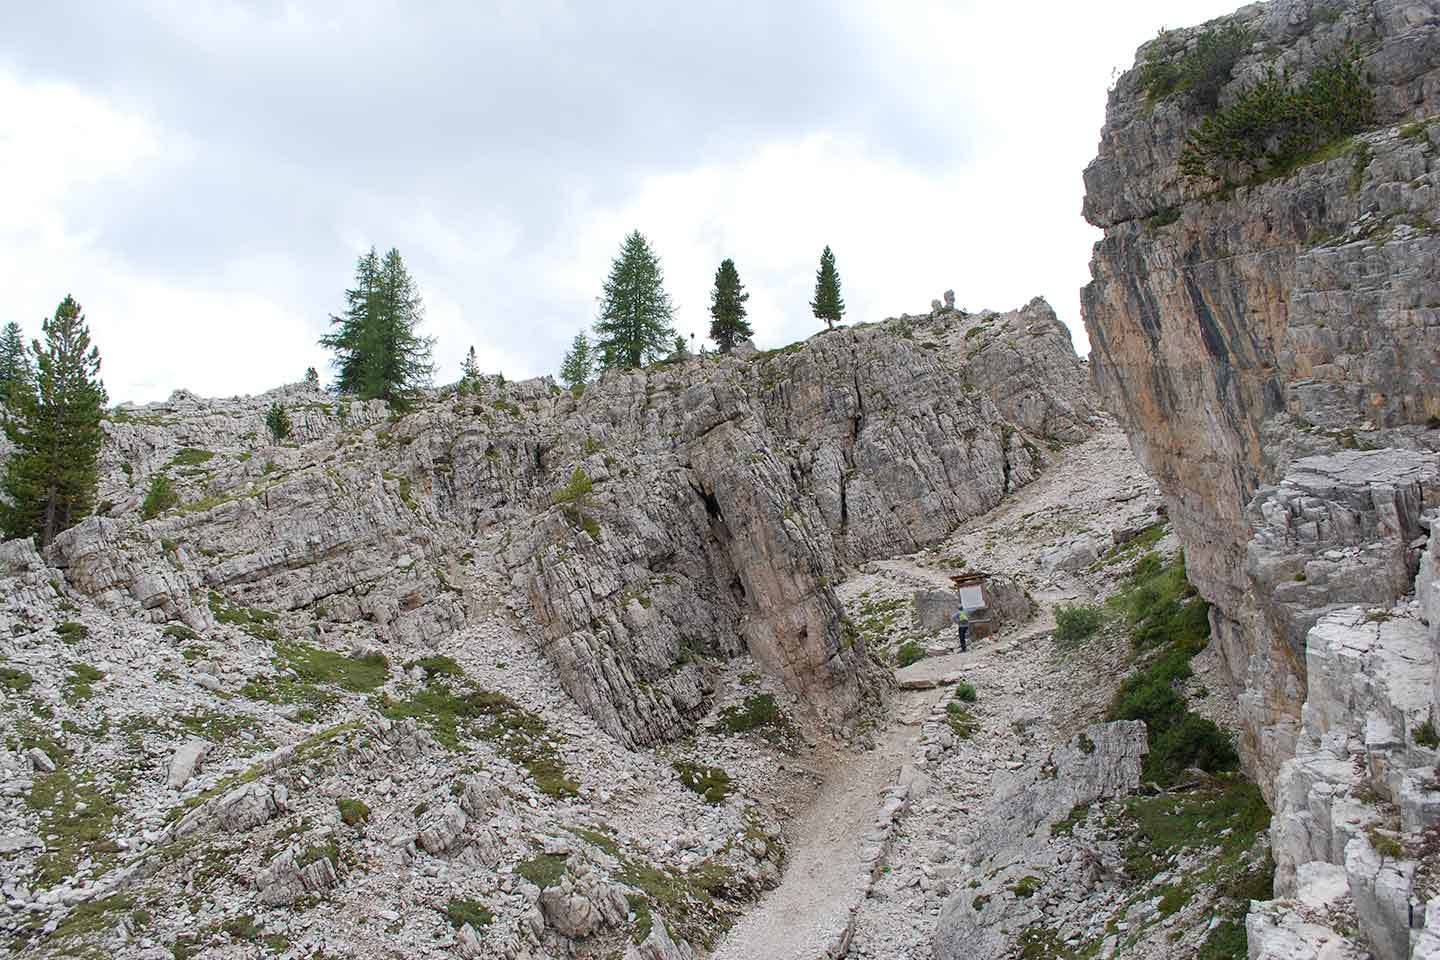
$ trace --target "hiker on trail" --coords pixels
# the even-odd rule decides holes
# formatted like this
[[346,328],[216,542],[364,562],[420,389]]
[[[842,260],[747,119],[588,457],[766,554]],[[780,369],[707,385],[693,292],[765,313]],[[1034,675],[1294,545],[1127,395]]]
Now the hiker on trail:
[[969,626],[969,615],[962,605],[951,617],[952,622],[957,625],[958,635],[958,640],[961,654],[967,652],[967,637]]

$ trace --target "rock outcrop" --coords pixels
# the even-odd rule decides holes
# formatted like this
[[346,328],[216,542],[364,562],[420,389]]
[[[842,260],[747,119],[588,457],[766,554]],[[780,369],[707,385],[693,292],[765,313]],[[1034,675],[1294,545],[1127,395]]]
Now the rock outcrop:
[[[534,620],[568,693],[611,734],[635,745],[667,740],[685,732],[710,703],[711,683],[698,655],[728,657],[745,650],[831,723],[842,727],[856,715],[874,670],[830,587],[846,567],[931,543],[1033,479],[1046,463],[1045,445],[1086,436],[1095,414],[1066,330],[1043,300],[1011,313],[968,316],[954,310],[841,329],[769,354],[706,357],[606,376],[573,396],[544,379],[512,384],[495,378],[392,421],[381,404],[338,401],[303,385],[244,400],[204,401],[182,391],[165,404],[123,408],[107,426],[105,512],[58,537],[46,557],[72,588],[109,610],[206,630],[238,608],[309,614],[315,633],[355,648],[393,638],[435,643],[473,617],[466,585],[498,588],[508,609]],[[142,494],[162,471],[179,486],[181,503],[139,523]],[[275,401],[287,403],[296,424],[292,442],[268,444],[262,414]]]
[[[1245,759],[1267,790],[1292,748],[1305,686],[1304,655],[1297,645],[1314,617],[1277,611],[1250,563],[1256,516],[1250,502],[1263,486],[1282,484],[1295,461],[1342,449],[1436,450],[1439,445],[1440,389],[1434,345],[1440,342],[1440,296],[1434,267],[1440,243],[1435,227],[1440,125],[1428,122],[1440,111],[1440,3],[1278,0],[1244,8],[1225,21],[1249,29],[1251,42],[1219,96],[1222,108],[1270,68],[1289,70],[1298,81],[1333,54],[1354,48],[1374,96],[1376,126],[1292,171],[1225,192],[1183,176],[1177,161],[1202,111],[1191,97],[1147,98],[1142,68],[1123,75],[1111,92],[1099,155],[1086,171],[1085,216],[1104,231],[1083,296],[1094,380],[1108,407],[1123,419],[1139,457],[1162,486],[1195,583],[1215,603],[1214,628],[1237,687],[1244,689]],[[1139,50],[1140,63],[1183,56],[1204,30],[1167,33]],[[1393,576],[1362,576],[1370,591],[1354,600],[1387,606],[1398,596]]]
[[[1095,384],[1164,494],[1194,582],[1212,603],[1212,634],[1240,703],[1242,757],[1272,805],[1277,901],[1256,905],[1248,920],[1250,957],[1429,957],[1421,929],[1435,902],[1433,833],[1440,814],[1434,779],[1438,688],[1433,520],[1440,505],[1440,287],[1435,266],[1440,256],[1440,122],[1440,2],[1276,0],[1195,29],[1165,34],[1139,50],[1139,62],[1112,90],[1099,156],[1086,171],[1085,216],[1104,231],[1083,298]],[[1214,106],[1189,95],[1154,96],[1155,64],[1176,64],[1219,30],[1237,27],[1244,49],[1217,94],[1220,111],[1273,68],[1299,83],[1334,56],[1354,58],[1374,101],[1373,125],[1281,171],[1262,171],[1239,185],[1185,177],[1179,163],[1187,135]]]

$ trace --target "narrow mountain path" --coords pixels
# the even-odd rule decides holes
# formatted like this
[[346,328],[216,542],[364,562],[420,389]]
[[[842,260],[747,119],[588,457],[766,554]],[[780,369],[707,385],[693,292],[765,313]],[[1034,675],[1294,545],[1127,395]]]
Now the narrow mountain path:
[[[887,788],[896,782],[919,742],[921,723],[946,691],[935,689],[915,692],[901,691],[895,698],[889,724],[876,738],[876,749],[859,754],[837,749],[825,767],[823,782],[812,803],[789,828],[790,854],[781,884],[731,930],[712,956],[714,960],[816,960],[844,938],[853,911],[866,894],[870,867],[866,857],[867,841]],[[974,654],[944,658],[953,670]]]
[[[1030,621],[973,644],[968,653],[928,657],[895,673],[901,684],[939,684],[933,688],[897,692],[885,727],[875,735],[876,749],[862,753],[836,748],[818,770],[825,779],[812,802],[788,828],[789,858],[782,882],[733,928],[712,955],[712,960],[822,960],[860,953],[864,957],[926,958],[933,921],[904,908],[905,924],[886,917],[901,905],[869,882],[872,865],[899,869],[901,854],[885,839],[880,862],[873,863],[878,816],[892,802],[897,784],[914,785],[905,803],[922,802],[931,828],[961,840],[980,827],[971,820],[992,789],[992,781],[1035,757],[1048,737],[1035,738],[1042,728],[1063,723],[1058,700],[1073,699],[1035,642],[1053,630],[1055,606],[1085,597],[1090,591],[1083,574],[1088,558],[1071,565],[1051,559],[1055,551],[1088,537],[1097,551],[1108,546],[1110,529],[1152,519],[1156,497],[1152,483],[1134,461],[1119,431],[1112,427],[1058,454],[1045,474],[985,515],[968,522],[928,555],[921,554],[874,561],[837,590],[847,602],[863,604],[865,597],[896,597],[919,587],[949,589],[951,567],[933,564],[933,556],[966,557],[971,568],[1018,577],[1031,586],[1038,610]],[[952,694],[945,681],[963,675],[980,689],[979,731],[960,748],[966,770],[963,780],[935,795],[930,776],[913,765],[922,745],[922,726]],[[938,902],[926,897],[921,912],[938,914]],[[892,929],[904,926],[904,936],[891,939]],[[874,921],[858,919],[875,911]]]

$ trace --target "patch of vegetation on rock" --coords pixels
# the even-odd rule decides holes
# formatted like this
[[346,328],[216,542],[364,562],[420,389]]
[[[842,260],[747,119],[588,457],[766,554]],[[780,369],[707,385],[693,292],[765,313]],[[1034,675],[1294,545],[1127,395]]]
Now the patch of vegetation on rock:
[[677,760],[671,764],[686,788],[704,797],[707,802],[714,804],[723,803],[733,789],[732,779],[724,769],[700,764],[685,760]]
[[446,918],[455,929],[468,925],[477,930],[482,929],[490,924],[494,918],[493,912],[478,901],[453,897],[447,904],[444,911]]

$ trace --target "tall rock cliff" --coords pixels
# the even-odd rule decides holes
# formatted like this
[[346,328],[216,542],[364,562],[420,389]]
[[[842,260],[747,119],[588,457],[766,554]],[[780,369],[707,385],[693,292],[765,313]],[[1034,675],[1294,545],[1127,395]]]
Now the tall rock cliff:
[[[1378,510],[1356,507],[1355,522],[1313,524],[1314,500],[1295,492],[1282,508],[1262,487],[1280,485],[1296,462],[1340,449],[1430,451],[1440,448],[1440,303],[1437,160],[1440,150],[1440,2],[1275,0],[1200,28],[1166,33],[1140,49],[1136,67],[1120,78],[1110,95],[1099,154],[1086,171],[1085,217],[1105,230],[1083,298],[1094,380],[1107,406],[1120,416],[1142,461],[1162,485],[1195,582],[1215,606],[1215,631],[1241,697],[1246,729],[1242,752],[1268,791],[1280,764],[1293,753],[1305,689],[1304,636],[1326,609],[1341,601],[1389,605],[1414,576],[1419,511],[1440,496],[1432,484],[1376,467]],[[1229,189],[1183,176],[1179,163],[1187,135],[1210,110],[1184,91],[1157,97],[1147,64],[1177,64],[1227,24],[1247,29],[1247,43],[1218,96],[1221,111],[1273,69],[1300,83],[1328,58],[1354,51],[1374,100],[1374,127],[1322,149],[1285,175],[1258,176]],[[1276,526],[1312,565],[1275,561]],[[1374,557],[1360,563],[1327,558],[1334,549],[1373,544]],[[1315,475],[1302,469],[1296,480],[1304,488]],[[1359,500],[1373,499],[1363,483]]]
[[[1111,93],[1099,155],[1086,171],[1085,216],[1104,231],[1083,296],[1093,376],[1105,404],[1120,417],[1142,462],[1162,486],[1196,586],[1213,602],[1212,631],[1239,700],[1243,759],[1272,804],[1277,901],[1256,905],[1247,920],[1251,958],[1376,957],[1385,960],[1440,956],[1440,898],[1435,884],[1440,796],[1435,770],[1440,614],[1435,605],[1435,522],[1440,516],[1440,85],[1440,2],[1274,0],[1195,29],[1166,33],[1145,46]],[[1279,150],[1249,90],[1300,90],[1334,63],[1354,62],[1374,112],[1361,128],[1274,168],[1260,163],[1242,177],[1187,177],[1181,163],[1188,136],[1212,115],[1260,152]],[[1214,98],[1198,96],[1173,81],[1197,64],[1220,84]],[[1306,102],[1322,122],[1334,102],[1321,95]],[[1231,43],[1234,62],[1215,53]]]

